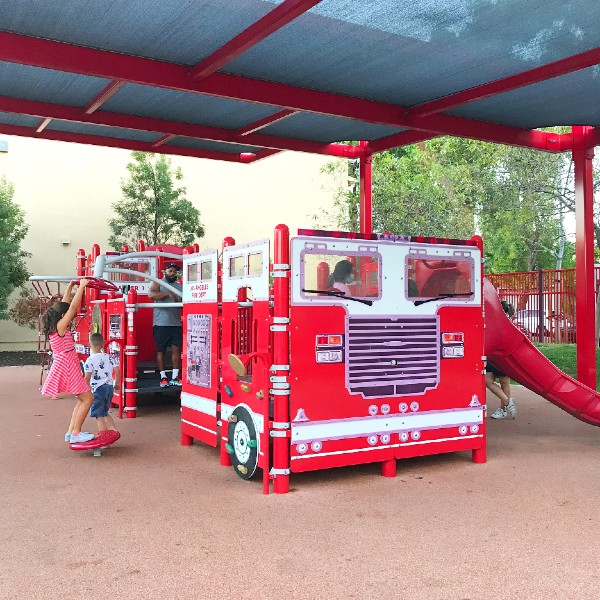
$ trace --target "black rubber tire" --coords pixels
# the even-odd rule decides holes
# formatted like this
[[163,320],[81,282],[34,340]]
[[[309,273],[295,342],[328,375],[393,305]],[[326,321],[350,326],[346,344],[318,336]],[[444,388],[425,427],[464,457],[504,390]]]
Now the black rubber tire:
[[[254,422],[251,415],[247,409],[242,406],[238,406],[231,414],[238,419],[234,422],[230,421],[228,424],[228,444],[234,451],[230,455],[234,471],[243,479],[250,479],[254,474],[258,465],[259,448],[258,447],[258,438]],[[249,447],[248,442],[253,440],[257,443],[253,447]]]

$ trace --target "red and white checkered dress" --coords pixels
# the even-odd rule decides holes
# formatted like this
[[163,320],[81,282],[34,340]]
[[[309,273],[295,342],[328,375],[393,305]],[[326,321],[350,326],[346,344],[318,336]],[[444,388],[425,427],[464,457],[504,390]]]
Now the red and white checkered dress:
[[61,393],[65,393],[78,395],[90,390],[90,386],[86,382],[83,376],[75,348],[74,340],[71,332],[67,331],[63,336],[59,336],[57,332],[52,333],[49,338],[53,359],[52,365],[41,391],[43,395],[50,396],[55,396]]

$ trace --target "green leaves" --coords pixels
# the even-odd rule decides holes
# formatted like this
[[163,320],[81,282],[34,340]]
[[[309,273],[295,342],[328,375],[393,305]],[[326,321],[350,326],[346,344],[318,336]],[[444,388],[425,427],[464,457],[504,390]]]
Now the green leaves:
[[[572,167],[569,154],[554,154],[457,138],[440,137],[429,141],[373,155],[373,230],[399,234],[467,238],[477,232],[483,236],[486,256],[486,269],[491,272],[553,268],[562,261],[563,268],[572,263],[572,253],[564,232],[563,215],[573,210]],[[344,167],[344,163],[329,163],[327,171],[333,172],[347,168],[348,188],[342,188],[335,201],[333,214],[325,215],[333,225],[346,230],[358,230],[359,201],[358,178],[358,164],[355,160]]]
[[0,319],[8,319],[8,299],[12,292],[26,282],[30,274],[27,269],[26,258],[31,255],[21,249],[21,244],[27,233],[29,227],[26,223],[24,212],[13,202],[14,190],[12,185],[3,176],[0,180],[0,308]]
[[165,244],[169,243],[183,246],[188,245],[204,235],[204,227],[200,220],[200,212],[185,198],[186,188],[175,183],[183,179],[182,169],[172,169],[170,159],[163,155],[157,155],[140,152],[132,152],[133,161],[126,166],[130,176],[121,182],[122,200],[111,205],[117,216],[108,222],[112,232],[108,243],[115,249],[120,249],[124,243],[134,247],[139,239],[144,239],[148,245]]

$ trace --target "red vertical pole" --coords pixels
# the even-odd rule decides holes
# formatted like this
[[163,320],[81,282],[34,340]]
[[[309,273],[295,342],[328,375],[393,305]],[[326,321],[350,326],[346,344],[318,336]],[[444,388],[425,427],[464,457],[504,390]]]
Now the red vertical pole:
[[573,155],[575,178],[576,236],[576,313],[577,335],[577,374],[579,381],[596,390],[595,337],[595,310],[594,265],[593,186],[592,161],[595,149],[586,147],[588,135],[592,128],[584,126],[573,126]]
[[[372,233],[372,155],[366,153],[360,156],[359,170],[360,174],[360,233],[364,233],[368,234]],[[366,149],[368,143],[361,140],[360,145]]]
[[[279,324],[273,326],[273,361],[275,367],[290,366],[289,345],[290,284],[289,273],[290,275],[289,228],[285,225],[277,225],[275,229],[274,242],[274,263],[273,267],[274,285],[274,323]],[[289,476],[290,460],[289,437],[278,436],[273,438],[273,455],[274,489],[275,493],[283,494],[289,492]],[[280,429],[283,424],[289,424],[290,413],[289,398],[289,389],[274,389],[274,416],[273,420]],[[289,370],[276,369],[273,375],[289,378]]]
[[[100,254],[100,246],[97,244],[93,244],[91,252],[91,259],[89,267],[91,276],[94,272],[94,268],[96,260]],[[100,294],[98,290],[90,288],[88,291],[89,293],[89,300],[94,301],[99,299]]]
[[[222,310],[220,307],[222,299],[222,281],[224,265],[223,266],[223,258],[217,266],[218,271],[217,276],[217,280],[218,290],[217,295],[218,301],[217,301],[219,341],[217,349],[217,369],[220,376],[223,366],[223,349],[222,351],[223,321]],[[227,467],[232,466],[231,458],[225,447],[227,435],[227,423],[226,421],[221,425],[220,456],[220,465]],[[222,249],[236,244],[235,239],[229,236],[224,238],[222,245]],[[223,392],[219,386],[219,393],[221,397]]]
[[125,383],[125,403],[126,418],[135,418],[137,409],[137,360],[138,352],[136,330],[137,292],[135,288],[131,288],[128,293],[125,308],[125,314],[126,322],[123,326],[125,327],[125,337],[126,343],[125,347],[126,367],[123,374]]
[[77,277],[83,277],[85,272],[86,258],[86,254],[84,249],[79,249],[77,255]]

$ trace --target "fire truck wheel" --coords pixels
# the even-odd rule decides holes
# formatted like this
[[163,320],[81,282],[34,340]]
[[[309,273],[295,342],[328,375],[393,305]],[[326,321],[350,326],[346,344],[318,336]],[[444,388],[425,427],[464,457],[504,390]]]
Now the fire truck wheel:
[[236,473],[243,479],[250,479],[254,474],[256,470],[258,462],[258,442],[256,429],[251,415],[247,409],[239,405],[233,412],[232,415],[235,419],[229,421],[228,430],[228,446],[234,450],[231,456],[232,465]]

